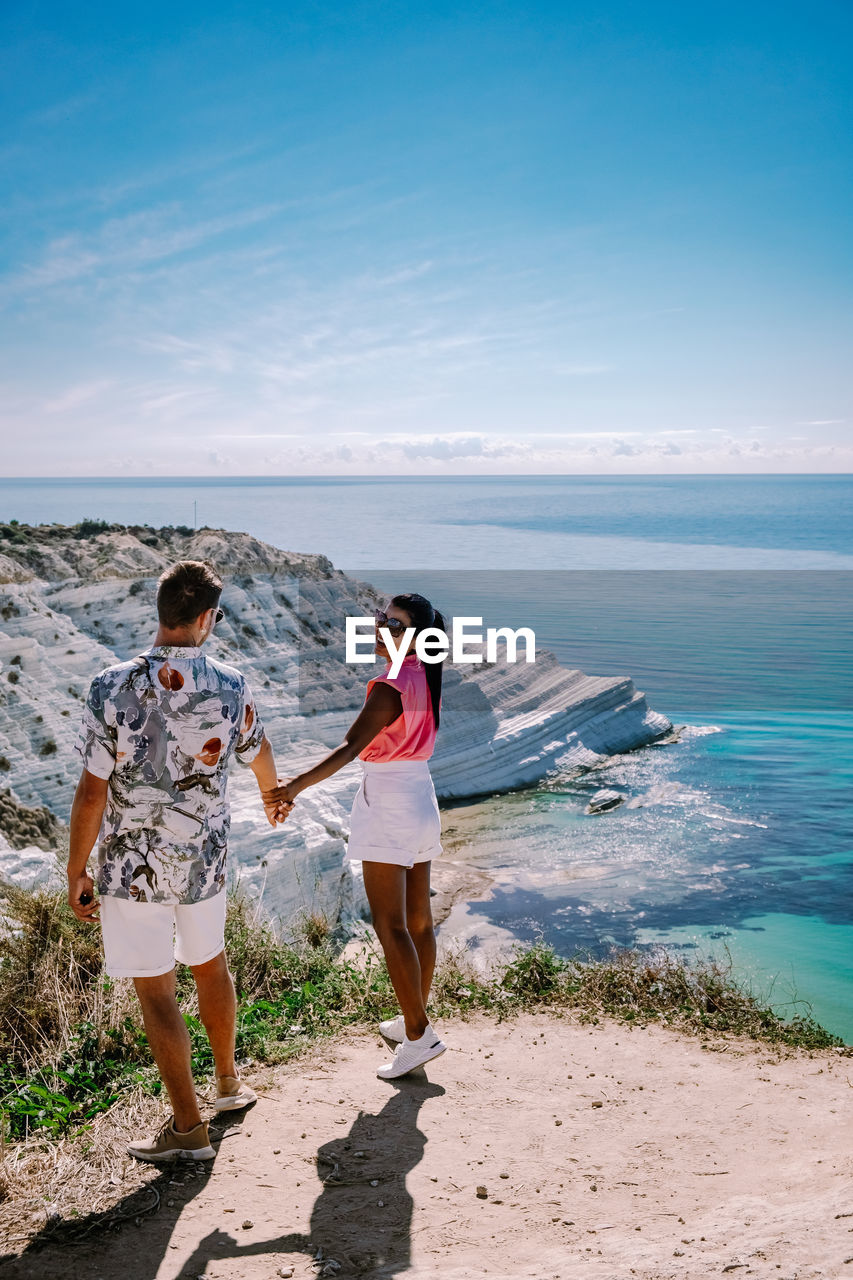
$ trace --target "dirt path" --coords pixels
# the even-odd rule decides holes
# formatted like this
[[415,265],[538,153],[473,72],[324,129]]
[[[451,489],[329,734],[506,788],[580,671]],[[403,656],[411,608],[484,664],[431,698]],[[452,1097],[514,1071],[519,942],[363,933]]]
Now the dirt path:
[[853,1276],[853,1205],[850,1109],[853,1060],[831,1052],[782,1059],[754,1046],[709,1052],[699,1041],[656,1028],[630,1030],[611,1024],[588,1027],[542,1013],[500,1025],[483,1019],[444,1027],[450,1051],[396,1088],[375,1078],[375,1067],[388,1056],[378,1037],[358,1035],[282,1071],[254,1109],[226,1125],[212,1168],[158,1173],[126,1203],[131,1214],[161,1195],[160,1209],[116,1230],[33,1250],[0,1265],[0,1278],[123,1280],[269,1280],[280,1275],[417,1279],[656,1280],[724,1275],[811,1280]]

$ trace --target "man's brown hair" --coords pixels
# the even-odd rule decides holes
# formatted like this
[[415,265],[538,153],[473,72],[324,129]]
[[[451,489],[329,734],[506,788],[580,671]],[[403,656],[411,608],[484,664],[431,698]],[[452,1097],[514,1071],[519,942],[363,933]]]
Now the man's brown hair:
[[170,629],[174,629],[189,625],[203,613],[217,606],[223,589],[222,581],[214,569],[206,562],[187,560],[177,563],[163,573],[159,580],[157,598],[158,617],[162,625]]

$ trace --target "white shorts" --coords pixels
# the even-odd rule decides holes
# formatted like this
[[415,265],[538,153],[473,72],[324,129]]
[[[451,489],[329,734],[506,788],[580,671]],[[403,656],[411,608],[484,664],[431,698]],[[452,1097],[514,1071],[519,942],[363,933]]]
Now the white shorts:
[[217,956],[224,948],[226,893],[221,891],[212,897],[196,903],[176,904],[141,903],[108,895],[99,897],[100,912],[106,971],[112,977],[153,977],[168,973],[178,962],[192,966],[202,965]]
[[416,863],[430,861],[441,855],[441,819],[427,760],[401,760],[385,762],[361,762],[363,770],[362,782],[353,802],[350,835],[345,858],[351,860],[382,862],[410,868]]

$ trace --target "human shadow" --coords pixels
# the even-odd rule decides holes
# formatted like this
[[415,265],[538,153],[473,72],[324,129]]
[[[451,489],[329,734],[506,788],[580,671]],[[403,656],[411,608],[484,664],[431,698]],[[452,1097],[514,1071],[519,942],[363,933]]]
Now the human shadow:
[[[121,1247],[127,1249],[126,1274],[129,1280],[154,1280],[168,1251],[174,1225],[172,1217],[161,1219],[157,1214],[164,1206],[175,1207],[179,1213],[204,1189],[216,1161],[173,1164],[161,1167],[154,1177],[132,1191],[109,1209],[57,1221],[50,1220],[30,1239],[22,1252],[0,1254],[0,1276],[22,1280],[66,1280],[74,1267],[74,1246],[86,1247],[86,1266],[91,1266],[93,1252],[115,1247],[116,1236],[130,1227],[145,1227],[144,1248],[139,1248],[139,1240],[128,1234]],[[219,1152],[220,1144],[237,1131],[251,1113],[251,1107],[239,1112],[219,1113],[209,1129],[211,1143]]]
[[309,1233],[290,1232],[272,1239],[242,1244],[223,1231],[209,1232],[183,1266],[187,1275],[201,1275],[210,1262],[264,1255],[304,1253],[316,1263],[318,1276],[345,1278],[369,1275],[372,1280],[389,1280],[410,1268],[413,1202],[406,1185],[406,1176],[422,1159],[427,1139],[417,1125],[420,1109],[427,1100],[445,1095],[444,1088],[429,1081],[422,1070],[392,1082],[396,1089],[378,1115],[360,1112],[346,1135],[322,1145],[316,1153],[316,1167],[322,1188],[312,1210]]

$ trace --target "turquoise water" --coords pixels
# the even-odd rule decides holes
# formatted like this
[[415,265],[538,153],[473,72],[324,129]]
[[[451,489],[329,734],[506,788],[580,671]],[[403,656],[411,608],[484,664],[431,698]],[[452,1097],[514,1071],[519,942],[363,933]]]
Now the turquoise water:
[[[849,817],[852,771],[849,749],[853,715],[827,711],[787,716],[780,724],[766,714],[719,716],[714,726],[695,726],[678,745],[658,747],[616,758],[605,767],[581,778],[555,778],[546,786],[449,812],[449,833],[478,864],[499,872],[499,886],[490,901],[477,906],[478,915],[528,941],[541,935],[563,952],[604,953],[610,945],[633,946],[662,942],[725,959],[730,953],[738,972],[781,1009],[794,992],[826,1026],[853,1041],[850,995],[853,978],[853,927],[850,914],[853,854]],[[603,785],[623,793],[627,804],[609,813],[589,818],[583,812],[592,794]]]
[[[534,626],[539,644],[592,674],[632,675],[654,708],[688,729],[679,744],[624,756],[583,779],[556,778],[541,787],[449,811],[445,818],[453,840],[471,840],[470,855],[499,873],[499,889],[478,911],[521,938],[543,934],[565,952],[657,943],[732,956],[738,971],[788,1013],[794,993],[827,1026],[853,1043],[853,846],[851,806],[853,491],[852,477],[594,477],[426,480],[172,481],[0,481],[0,517],[69,522],[88,516],[125,522],[192,523],[196,502],[199,523],[246,530],[288,549],[322,552],[340,566],[391,590],[421,589],[450,613],[479,613],[490,623]],[[584,816],[588,795],[605,784],[623,792],[627,804],[598,818]]]

